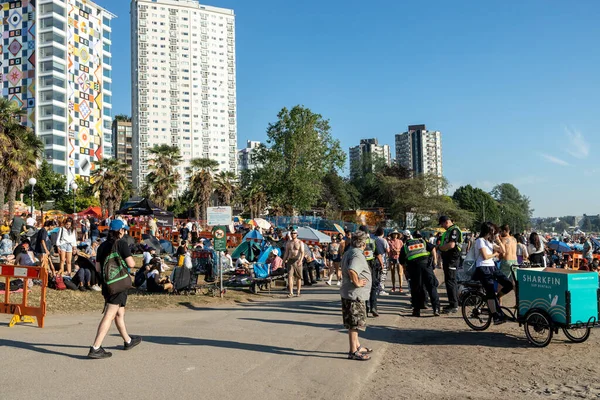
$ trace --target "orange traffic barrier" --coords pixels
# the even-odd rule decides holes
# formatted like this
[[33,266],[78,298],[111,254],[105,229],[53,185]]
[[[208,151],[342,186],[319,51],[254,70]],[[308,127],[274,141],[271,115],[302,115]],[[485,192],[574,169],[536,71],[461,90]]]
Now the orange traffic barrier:
[[[44,328],[44,320],[46,313],[46,293],[48,281],[47,262],[47,258],[45,258],[41,266],[28,266],[0,265],[0,278],[4,278],[5,286],[4,302],[0,303],[0,313],[14,314],[9,324],[9,328],[13,326],[17,323],[34,323],[33,317],[35,317],[40,328]],[[42,281],[40,303],[39,307],[32,307],[27,305],[28,295],[28,285],[29,279],[38,279]],[[24,280],[22,298],[21,303],[10,303],[10,279],[20,278]]]

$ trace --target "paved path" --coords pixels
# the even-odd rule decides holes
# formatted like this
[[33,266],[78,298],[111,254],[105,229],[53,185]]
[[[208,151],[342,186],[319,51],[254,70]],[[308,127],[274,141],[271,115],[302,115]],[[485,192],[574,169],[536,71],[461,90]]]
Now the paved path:
[[[127,313],[126,320],[130,333],[142,335],[145,342],[130,352],[121,351],[122,342],[113,326],[103,346],[113,353],[113,358],[104,360],[89,360],[85,357],[102,314],[98,313],[73,316],[48,315],[45,329],[28,326],[7,327],[9,317],[0,314],[0,383],[3,391],[10,389],[10,399],[130,398],[157,399],[168,397],[185,399],[200,398],[247,399],[358,399],[363,385],[369,380],[382,358],[383,351],[392,337],[399,319],[398,297],[381,298],[380,311],[385,312],[380,318],[368,320],[372,325],[362,336],[362,344],[377,349],[372,360],[366,363],[346,360],[347,334],[342,330],[338,290],[322,285],[305,289],[301,298],[288,299],[283,297],[224,307],[197,308],[190,305],[185,309]],[[36,384],[31,383],[37,375]]]

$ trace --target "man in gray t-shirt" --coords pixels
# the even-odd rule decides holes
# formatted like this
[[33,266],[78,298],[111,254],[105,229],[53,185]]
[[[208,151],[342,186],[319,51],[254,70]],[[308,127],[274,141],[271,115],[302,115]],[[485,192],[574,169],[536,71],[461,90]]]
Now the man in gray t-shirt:
[[[369,300],[370,295],[372,278],[371,277],[371,272],[362,250],[357,248],[352,248],[345,252],[341,262],[342,274],[343,279],[340,291],[341,297],[345,299],[365,301]],[[368,282],[365,286],[359,287],[355,286],[351,280],[349,274],[349,270],[355,271],[359,279],[364,279]]]

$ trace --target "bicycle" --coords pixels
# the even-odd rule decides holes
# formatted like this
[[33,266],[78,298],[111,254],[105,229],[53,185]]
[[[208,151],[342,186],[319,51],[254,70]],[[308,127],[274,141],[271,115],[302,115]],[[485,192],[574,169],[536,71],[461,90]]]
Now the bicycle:
[[[580,322],[573,324],[562,324],[554,322],[548,311],[538,308],[531,308],[523,315],[519,314],[518,282],[516,278],[516,271],[521,268],[533,268],[528,265],[519,265],[511,269],[511,276],[515,283],[516,305],[509,308],[496,303],[497,309],[503,313],[506,322],[517,323],[524,328],[528,341],[536,347],[545,347],[550,343],[554,334],[561,328],[566,337],[573,343],[583,343],[589,338],[592,328],[598,324],[597,320],[592,318],[586,323]],[[486,331],[492,323],[492,314],[489,309],[485,293],[481,284],[475,281],[463,282],[465,288],[460,297],[462,315],[465,322],[470,328],[476,331]]]

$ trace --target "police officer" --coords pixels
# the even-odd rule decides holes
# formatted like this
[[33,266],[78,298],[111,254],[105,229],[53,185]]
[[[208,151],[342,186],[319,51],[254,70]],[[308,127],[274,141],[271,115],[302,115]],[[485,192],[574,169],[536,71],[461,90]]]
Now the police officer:
[[376,247],[375,240],[372,238],[366,225],[359,226],[360,231],[367,233],[368,237],[364,251],[364,255],[371,271],[372,281],[369,301],[366,302],[367,314],[370,312],[374,318],[379,316],[377,308],[377,291],[379,287],[381,274],[381,267],[377,261],[376,263]]
[[415,234],[415,238],[408,239],[401,252],[400,258],[409,271],[411,277],[410,281],[411,299],[411,303],[413,307],[412,315],[416,317],[420,317],[420,310],[424,307],[425,299],[425,291],[429,294],[432,304],[434,316],[439,316],[440,305],[437,290],[437,280],[431,267],[431,257],[435,258],[435,246],[423,240],[420,234]]
[[449,217],[442,215],[439,219],[439,225],[446,230],[443,234],[440,242],[439,249],[442,255],[442,259],[445,283],[449,304],[448,306],[444,307],[443,311],[449,313],[456,313],[458,310],[458,304],[456,274],[460,262],[461,248],[461,243],[463,242],[462,233],[459,227],[453,223]]

